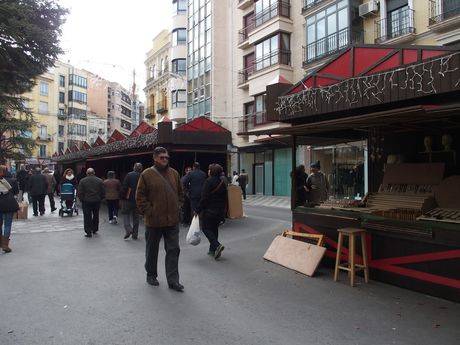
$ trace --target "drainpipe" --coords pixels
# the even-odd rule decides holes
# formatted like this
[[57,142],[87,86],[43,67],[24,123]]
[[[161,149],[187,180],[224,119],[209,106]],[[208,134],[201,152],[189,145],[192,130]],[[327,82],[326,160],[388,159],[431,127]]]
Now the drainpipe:
[[380,21],[381,37],[386,38],[387,36],[387,11],[386,0],[380,0]]

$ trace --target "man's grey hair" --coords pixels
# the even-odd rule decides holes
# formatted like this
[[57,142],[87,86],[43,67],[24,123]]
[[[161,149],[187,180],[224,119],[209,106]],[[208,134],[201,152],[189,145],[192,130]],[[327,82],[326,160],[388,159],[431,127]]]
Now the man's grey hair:
[[88,168],[86,172],[87,175],[95,175],[95,170],[92,168]]
[[143,168],[143,165],[140,163],[135,163],[133,169],[134,171],[138,172],[142,172]]

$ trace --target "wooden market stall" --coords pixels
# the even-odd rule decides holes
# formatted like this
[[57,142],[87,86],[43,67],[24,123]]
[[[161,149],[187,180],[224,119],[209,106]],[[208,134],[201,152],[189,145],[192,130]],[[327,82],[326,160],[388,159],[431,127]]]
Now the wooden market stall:
[[[336,255],[338,228],[353,227],[366,229],[371,278],[414,290],[460,302],[460,205],[458,201],[460,190],[460,166],[458,159],[460,148],[460,52],[449,48],[410,46],[373,46],[353,46],[305,78],[279,99],[270,119],[290,123],[290,127],[261,131],[250,134],[277,136],[290,136],[293,150],[292,168],[295,168],[296,146],[302,144],[313,145],[326,139],[337,144],[363,140],[366,144],[365,157],[367,164],[366,174],[367,194],[363,201],[351,198],[330,199],[320,205],[293,207],[293,229],[298,232],[326,235],[326,264],[332,265]],[[292,205],[296,205],[294,192]],[[292,190],[296,190],[294,178]]]

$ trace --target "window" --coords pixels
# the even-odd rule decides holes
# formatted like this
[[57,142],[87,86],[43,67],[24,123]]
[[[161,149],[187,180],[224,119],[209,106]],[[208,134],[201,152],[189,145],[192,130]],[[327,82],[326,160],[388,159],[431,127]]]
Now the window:
[[171,92],[171,96],[172,108],[175,108],[184,107],[186,103],[186,90],[175,90]]
[[38,110],[39,114],[48,114],[48,103],[46,102],[40,101],[39,104],[39,108]]
[[257,113],[264,112],[266,109],[266,96],[265,94],[261,94],[254,97],[254,107],[255,113]]
[[69,77],[69,85],[73,85],[78,86],[83,88],[87,88],[87,79],[81,76],[80,76],[72,74]]
[[40,95],[44,96],[48,96],[49,91],[49,87],[48,83],[41,81],[40,84]]
[[122,119],[120,123],[121,127],[125,129],[130,131],[131,129],[131,123],[128,122]]
[[39,148],[39,156],[43,158],[44,157],[46,157],[46,147],[47,149],[46,145],[40,145]]
[[69,124],[68,127],[68,134],[73,135],[87,136],[87,129],[86,125],[74,124]]
[[59,77],[59,86],[61,87],[65,87],[65,76],[61,75]]
[[64,143],[62,142],[58,142],[58,153],[64,152]]
[[68,92],[68,98],[69,102],[74,101],[85,104],[87,103],[87,95],[84,93],[78,91],[72,90]]
[[255,70],[257,71],[275,64],[282,63],[280,64],[290,65],[290,38],[289,34],[284,33],[280,33],[265,40],[261,42],[256,45],[255,54]]
[[48,134],[47,131],[47,126],[45,125],[41,125],[39,128],[39,137],[43,139],[46,139]]
[[68,110],[68,114],[70,118],[79,119],[86,119],[86,114],[87,116],[86,110],[70,107]]
[[61,108],[59,108],[58,111],[58,115],[61,116],[65,116],[65,110]]
[[181,28],[173,30],[172,35],[172,45],[174,46],[181,45],[185,45],[187,40],[186,29],[184,28]]
[[173,14],[185,14],[187,10],[187,0],[173,0]]
[[63,137],[64,135],[64,125],[59,125],[58,128],[58,135],[59,137]]
[[65,103],[65,93],[63,92],[59,92],[59,103]]
[[343,48],[349,44],[348,0],[343,0],[330,6],[314,15],[311,16],[306,19],[307,55],[306,57],[308,61],[324,56]]
[[127,108],[123,106],[121,106],[121,110],[122,114],[128,117],[131,117],[131,110],[130,110]]
[[290,5],[289,0],[259,0],[255,2],[255,27],[259,26],[273,18],[279,15],[281,16],[290,17]]
[[121,92],[121,97],[122,101],[123,101],[128,104],[131,105],[131,100],[129,96],[123,92]]
[[172,72],[176,74],[183,75],[187,74],[186,73],[186,59],[174,59],[176,60],[172,60]]

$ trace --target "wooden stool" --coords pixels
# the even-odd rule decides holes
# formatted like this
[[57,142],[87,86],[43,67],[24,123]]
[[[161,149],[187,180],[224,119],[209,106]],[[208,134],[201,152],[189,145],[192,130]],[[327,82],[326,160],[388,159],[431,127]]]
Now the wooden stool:
[[[350,228],[344,228],[342,229],[338,229],[339,236],[338,237],[338,244],[336,258],[336,262],[334,276],[334,281],[338,281],[339,270],[344,270],[349,272],[350,281],[350,285],[354,287],[355,277],[355,272],[358,270],[364,270],[365,283],[368,283],[369,273],[367,255],[366,242],[365,235],[366,233],[364,229]],[[348,261],[345,266],[340,265],[340,261],[344,236],[348,236],[349,240],[349,257]],[[361,235],[362,252],[363,264],[355,264],[355,235]]]

